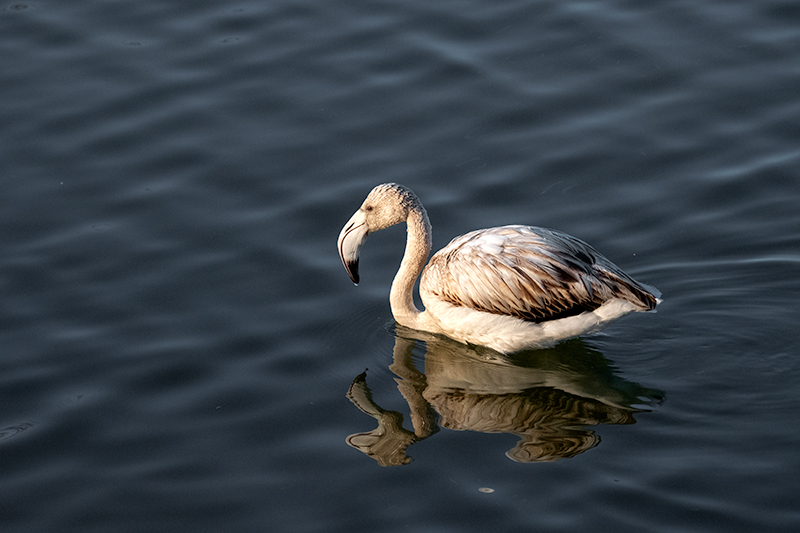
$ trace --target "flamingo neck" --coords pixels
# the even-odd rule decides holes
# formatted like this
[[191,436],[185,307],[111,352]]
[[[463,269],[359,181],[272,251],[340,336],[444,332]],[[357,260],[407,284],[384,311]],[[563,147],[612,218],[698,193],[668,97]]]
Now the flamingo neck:
[[406,220],[407,228],[407,236],[405,252],[400,266],[391,286],[390,299],[391,310],[396,321],[402,325],[413,329],[424,330],[424,311],[419,310],[414,303],[413,292],[415,283],[423,269],[431,249],[431,225],[427,214],[424,208],[419,204],[412,207]]

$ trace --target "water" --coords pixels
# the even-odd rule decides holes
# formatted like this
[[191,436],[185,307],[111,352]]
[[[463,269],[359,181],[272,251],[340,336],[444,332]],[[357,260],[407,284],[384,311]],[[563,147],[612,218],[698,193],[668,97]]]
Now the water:
[[[5,531],[579,531],[793,531],[800,527],[797,339],[800,201],[800,9],[789,1],[412,3],[157,1],[45,2],[0,4],[0,158],[2,165],[0,284],[0,470],[3,474],[1,522]],[[516,222],[558,228],[589,242],[639,280],[657,286],[665,297],[656,314],[628,316],[598,334],[510,361],[394,327],[386,297],[402,251],[402,227],[371,237],[362,253],[362,285],[353,288],[336,256],[335,236],[372,186],[396,180],[417,191],[434,224],[434,250],[471,229]],[[409,464],[381,467],[369,436],[378,417],[401,446],[385,456]]]

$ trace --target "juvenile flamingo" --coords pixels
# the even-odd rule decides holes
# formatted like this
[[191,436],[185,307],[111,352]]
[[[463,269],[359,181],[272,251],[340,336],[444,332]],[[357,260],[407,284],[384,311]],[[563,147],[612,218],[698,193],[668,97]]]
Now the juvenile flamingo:
[[[585,242],[561,232],[531,226],[511,225],[473,231],[454,239],[425,264],[431,249],[431,226],[427,213],[417,196],[405,186],[389,182],[375,187],[341,231],[338,240],[339,254],[352,281],[359,283],[358,265],[360,248],[369,234],[402,222],[408,224],[405,253],[390,290],[391,312],[398,323],[409,328],[445,335],[462,343],[486,346],[502,353],[549,346],[561,340],[597,330],[605,324],[630,312],[653,310],[659,302],[659,292],[636,281]],[[418,310],[413,301],[413,286],[421,273],[419,291],[425,310]]]

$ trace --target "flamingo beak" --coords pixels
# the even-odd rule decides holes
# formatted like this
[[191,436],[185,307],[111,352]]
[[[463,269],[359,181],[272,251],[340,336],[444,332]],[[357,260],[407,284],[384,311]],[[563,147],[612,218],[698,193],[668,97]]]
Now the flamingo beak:
[[358,286],[359,281],[358,266],[360,250],[369,233],[366,223],[364,212],[358,210],[345,225],[340,233],[338,240],[338,250],[344,266],[351,280]]

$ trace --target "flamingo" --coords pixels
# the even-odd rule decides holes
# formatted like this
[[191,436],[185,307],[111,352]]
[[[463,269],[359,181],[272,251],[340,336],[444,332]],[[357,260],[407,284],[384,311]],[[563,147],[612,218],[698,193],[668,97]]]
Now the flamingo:
[[[377,185],[342,229],[338,238],[338,250],[344,266],[352,281],[357,285],[360,250],[368,235],[402,222],[407,224],[407,237],[404,255],[390,289],[390,308],[397,323],[412,329],[443,335],[465,344],[485,346],[503,354],[550,346],[561,340],[596,331],[609,322],[631,312],[653,310],[661,300],[659,291],[636,281],[585,242],[557,230],[521,225],[509,225],[473,231],[454,239],[426,262],[431,250],[431,225],[425,209],[413,190],[395,183]],[[425,310],[416,308],[413,295],[414,284],[421,273],[419,292]]]

